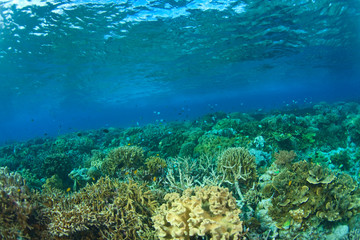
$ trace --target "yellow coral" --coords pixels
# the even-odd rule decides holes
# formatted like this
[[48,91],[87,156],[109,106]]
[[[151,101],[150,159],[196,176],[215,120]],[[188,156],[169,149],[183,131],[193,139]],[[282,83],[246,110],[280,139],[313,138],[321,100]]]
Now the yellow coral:
[[154,226],[160,239],[189,239],[193,236],[206,236],[213,240],[218,239],[242,239],[243,235],[243,227],[238,215],[241,211],[236,206],[236,201],[227,188],[222,188],[214,186],[207,186],[203,187],[198,187],[185,190],[181,196],[177,193],[170,193],[165,196],[166,203],[161,206],[157,211],[156,215],[152,218],[154,222]]
[[151,221],[150,216],[158,205],[152,194],[144,185],[140,185],[133,181],[126,183],[120,183],[119,180],[107,178],[101,178],[95,183],[91,185],[87,185],[79,191],[71,194],[64,194],[48,195],[48,203],[43,213],[49,218],[48,231],[54,239],[75,239],[78,235],[83,239],[141,239],[139,234],[143,234],[151,235]]

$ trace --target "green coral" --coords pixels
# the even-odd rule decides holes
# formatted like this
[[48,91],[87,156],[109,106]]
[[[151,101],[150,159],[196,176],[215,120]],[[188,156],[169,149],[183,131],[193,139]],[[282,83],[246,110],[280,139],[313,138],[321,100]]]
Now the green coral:
[[67,154],[63,153],[55,153],[47,155],[42,166],[42,170],[43,170],[45,176],[49,178],[56,174],[61,178],[63,182],[65,182],[69,180],[68,175],[72,168],[72,163],[73,163],[71,159]]
[[120,169],[122,168],[127,169],[134,168],[136,169],[143,165],[145,159],[144,157],[144,153],[142,148],[135,146],[122,146],[111,150],[103,162],[101,166],[101,171],[110,176],[115,176],[116,172]]
[[349,170],[351,165],[350,162],[351,159],[347,151],[341,151],[337,153],[336,153],[330,157],[331,163],[335,165],[339,168],[343,170]]
[[45,184],[42,185],[43,189],[45,189],[49,190],[54,189],[63,190],[64,188],[63,183],[61,179],[57,174],[56,174],[51,177],[52,178],[47,178]]
[[218,121],[213,128],[213,129],[218,130],[228,129],[232,129],[236,131],[242,130],[240,128],[240,120],[238,119],[230,119],[226,118]]
[[221,151],[227,148],[234,147],[236,140],[235,138],[231,138],[220,136],[214,134],[208,133],[209,134],[205,134],[199,139],[199,143],[194,149],[194,154],[195,156],[199,156],[204,154],[211,155],[217,154]]

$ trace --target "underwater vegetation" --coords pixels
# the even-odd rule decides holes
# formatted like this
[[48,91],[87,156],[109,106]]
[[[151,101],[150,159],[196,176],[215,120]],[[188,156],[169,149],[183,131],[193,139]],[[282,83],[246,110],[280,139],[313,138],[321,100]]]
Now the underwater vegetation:
[[360,191],[359,187],[360,171],[360,105],[356,103],[342,103],[331,104],[321,103],[305,109],[287,109],[264,113],[228,113],[218,112],[209,114],[192,121],[181,123],[151,124],[141,127],[99,129],[73,133],[53,138],[47,137],[7,145],[0,147],[0,239],[212,239],[357,239],[360,230]]

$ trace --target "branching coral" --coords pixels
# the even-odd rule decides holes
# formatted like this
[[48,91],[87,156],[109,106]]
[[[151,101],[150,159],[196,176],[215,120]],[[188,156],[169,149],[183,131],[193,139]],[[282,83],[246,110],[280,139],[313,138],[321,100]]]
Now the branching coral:
[[108,155],[105,159],[101,166],[101,170],[105,173],[111,176],[114,176],[119,169],[122,168],[136,168],[140,167],[143,163],[145,159],[144,158],[144,153],[142,149],[142,148],[135,146],[121,146],[110,151]]
[[160,239],[182,239],[187,240],[193,237],[207,237],[207,239],[240,239],[244,236],[242,223],[239,218],[240,210],[237,208],[235,199],[227,189],[214,186],[206,186],[187,189],[181,195],[177,193],[170,193],[165,196],[166,203],[157,210],[156,215],[152,218],[154,222],[154,226]]
[[251,188],[257,179],[255,157],[251,155],[247,149],[243,148],[229,148],[223,152],[218,159],[218,171],[225,176],[225,180],[229,181],[230,183],[235,185],[236,190],[242,201],[244,199],[242,194],[240,186],[247,189]]
[[30,192],[25,184],[25,182],[18,173],[9,172],[7,168],[0,168],[0,239],[9,239],[30,238],[31,235],[34,235],[33,226],[30,225],[36,222],[33,215],[37,205],[32,202],[36,195]]
[[150,232],[151,221],[150,217],[157,206],[157,202],[154,199],[151,192],[144,186],[131,181],[127,183],[121,183],[115,180],[108,178],[100,178],[95,184],[86,186],[78,192],[68,195],[57,194],[55,197],[48,194],[48,199],[46,213],[50,222],[48,226],[49,230],[53,237],[65,239],[73,239],[77,236],[81,236],[80,239],[139,239],[138,231]]

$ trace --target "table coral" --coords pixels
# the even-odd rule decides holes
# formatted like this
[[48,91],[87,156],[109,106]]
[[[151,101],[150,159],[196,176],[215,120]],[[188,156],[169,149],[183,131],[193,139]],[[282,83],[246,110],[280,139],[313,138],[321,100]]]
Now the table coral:
[[185,190],[181,196],[179,193],[170,193],[165,196],[166,201],[157,211],[155,216],[153,216],[154,226],[160,239],[189,239],[196,236],[207,237],[207,239],[242,239],[244,235],[242,223],[239,218],[240,210],[236,205],[236,201],[228,189],[214,186],[207,186],[203,187],[190,188]]

